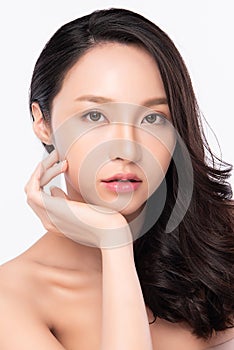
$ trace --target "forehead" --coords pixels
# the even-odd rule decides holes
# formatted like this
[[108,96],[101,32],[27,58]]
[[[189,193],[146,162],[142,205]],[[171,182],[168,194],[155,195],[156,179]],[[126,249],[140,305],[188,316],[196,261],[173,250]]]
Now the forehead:
[[153,57],[145,50],[135,45],[128,45],[116,43],[104,43],[96,46],[88,50],[73,66],[66,75],[60,90],[53,100],[52,105],[52,110],[53,118],[62,118],[62,116],[71,116],[79,111],[91,106],[91,101],[80,101],[79,97],[86,95],[90,95],[101,96],[114,102],[119,102],[142,105],[142,101],[158,98],[165,98],[166,94],[158,67]]
[[63,85],[64,88],[75,88],[76,93],[80,93],[84,94],[93,92],[100,95],[104,93],[116,98],[129,97],[133,94],[138,94],[142,95],[145,91],[147,95],[150,93],[154,94],[162,93],[164,89],[160,74],[156,63],[153,57],[145,50],[137,46],[114,43],[104,43],[91,49],[82,56],[70,70],[65,77]]

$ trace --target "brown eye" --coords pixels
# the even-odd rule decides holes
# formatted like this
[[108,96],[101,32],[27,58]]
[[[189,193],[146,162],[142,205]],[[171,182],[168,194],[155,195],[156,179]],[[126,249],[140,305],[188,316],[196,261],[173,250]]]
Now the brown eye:
[[149,124],[164,124],[165,122],[165,117],[163,117],[163,116],[156,113],[152,113],[154,114],[150,114],[147,116],[143,118],[148,121],[146,122]]
[[[92,111],[82,116],[82,119],[85,119],[92,122],[103,121],[104,119],[105,118],[102,113],[101,113],[97,111]],[[103,120],[100,120],[102,115],[103,119]]]

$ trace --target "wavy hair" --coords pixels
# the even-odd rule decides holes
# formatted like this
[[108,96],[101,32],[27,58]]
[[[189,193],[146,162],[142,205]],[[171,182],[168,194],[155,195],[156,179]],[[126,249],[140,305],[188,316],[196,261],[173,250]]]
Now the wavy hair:
[[[155,318],[159,317],[171,322],[185,322],[192,328],[192,333],[198,337],[208,339],[215,331],[221,331],[234,326],[234,226],[232,190],[227,180],[230,176],[233,166],[223,161],[212,153],[203,131],[200,113],[189,74],[182,58],[171,39],[155,24],[141,15],[123,8],[110,8],[95,11],[88,15],[81,17],[62,26],[51,38],[42,51],[35,65],[30,88],[30,110],[32,118],[31,103],[38,102],[46,122],[51,123],[51,107],[54,98],[61,89],[64,77],[71,67],[89,50],[99,44],[107,42],[115,42],[130,45],[136,45],[148,51],[157,63],[163,82],[174,126],[184,142],[190,154],[193,169],[194,179],[192,198],[184,218],[171,233],[165,233],[165,229],[177,197],[178,189],[178,178],[176,168],[172,159],[165,177],[167,185],[167,195],[163,211],[156,223],[142,236],[134,242],[134,259],[145,302],[154,314]],[[49,153],[53,149],[52,145],[44,145]],[[180,153],[180,148],[178,144],[175,151]],[[207,155],[211,158],[209,163]]]

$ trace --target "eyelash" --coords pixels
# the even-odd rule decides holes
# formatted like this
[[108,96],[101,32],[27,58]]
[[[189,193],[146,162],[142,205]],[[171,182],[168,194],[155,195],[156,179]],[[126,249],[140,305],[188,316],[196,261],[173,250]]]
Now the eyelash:
[[[158,123],[147,123],[148,125],[152,124],[153,125],[161,125],[166,123],[166,117],[158,113],[152,113],[148,115],[143,118],[144,119],[150,116],[155,115],[161,119],[162,120]],[[82,116],[82,119],[87,119],[87,117],[93,113],[95,113],[103,116],[104,115],[100,112],[96,111],[91,111]],[[99,122],[99,120],[97,121],[89,120],[94,123],[96,122]]]

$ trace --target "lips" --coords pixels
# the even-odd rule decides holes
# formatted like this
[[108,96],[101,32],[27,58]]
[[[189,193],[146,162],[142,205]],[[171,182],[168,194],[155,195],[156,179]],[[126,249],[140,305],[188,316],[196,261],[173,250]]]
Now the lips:
[[120,173],[116,174],[109,178],[102,180],[102,182],[108,182],[123,181],[140,182],[142,182],[143,181],[139,179],[135,174],[131,173],[126,173],[128,174],[123,173]]
[[132,173],[119,173],[101,181],[103,185],[108,191],[115,192],[120,193],[118,194],[129,192],[137,191],[138,187],[139,188],[142,181],[143,180],[139,179],[137,175]]

